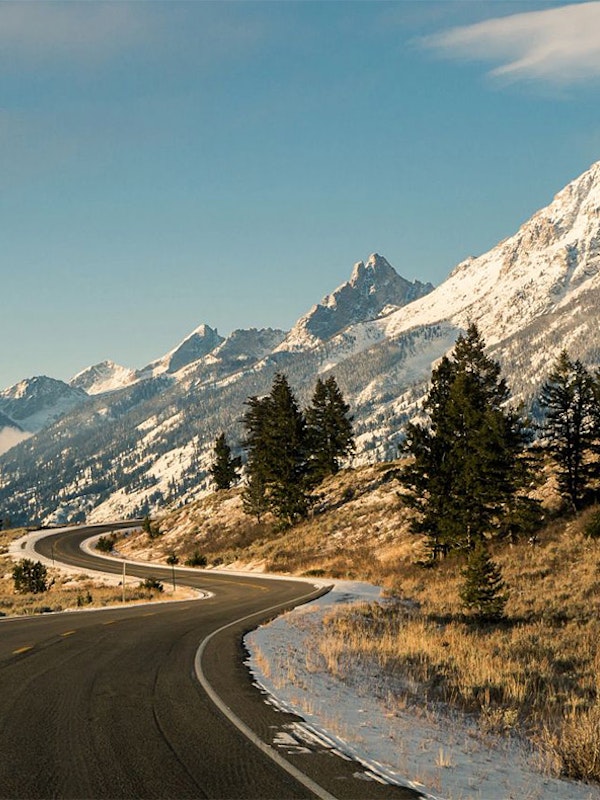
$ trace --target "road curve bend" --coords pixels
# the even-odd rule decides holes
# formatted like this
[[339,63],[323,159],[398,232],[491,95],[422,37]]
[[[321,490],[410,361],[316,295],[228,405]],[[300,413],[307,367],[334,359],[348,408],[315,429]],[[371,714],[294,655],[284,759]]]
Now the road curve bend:
[[[279,800],[286,798],[412,798],[420,796],[410,789],[378,783],[363,766],[317,746],[291,751],[276,748],[277,734],[298,719],[265,703],[244,665],[243,634],[282,611],[321,593],[296,580],[270,580],[253,575],[237,576],[189,569],[177,571],[178,581],[210,593],[207,599],[27,617],[0,620],[0,794],[2,798],[260,798]],[[120,573],[122,564],[82,552],[80,542],[101,530],[96,526],[52,533],[34,545],[42,555],[81,569]],[[127,573],[141,578],[152,575],[169,580],[170,568],[127,564]]]

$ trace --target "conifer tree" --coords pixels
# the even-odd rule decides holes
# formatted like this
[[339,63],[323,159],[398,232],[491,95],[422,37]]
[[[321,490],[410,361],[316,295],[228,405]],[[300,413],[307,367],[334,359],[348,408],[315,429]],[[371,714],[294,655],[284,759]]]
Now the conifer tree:
[[239,480],[239,470],[241,467],[241,458],[232,456],[230,447],[226,439],[225,433],[223,431],[217,438],[215,442],[214,453],[214,460],[209,470],[211,476],[217,490],[223,490],[228,489]]
[[404,470],[401,480],[408,491],[407,502],[419,512],[413,530],[427,533],[432,556],[444,555],[454,549],[469,549],[500,528],[504,515],[520,489],[528,483],[530,475],[526,459],[519,458],[531,435],[518,415],[504,406],[510,394],[497,363],[485,354],[485,344],[476,326],[472,324],[464,335],[459,336],[451,357],[444,357],[432,374],[432,384],[423,408],[429,419],[424,423],[409,423],[406,428],[405,452],[414,458]]
[[502,579],[501,572],[497,565],[491,559],[485,544],[481,540],[470,553],[465,569],[461,572],[464,582],[460,590],[460,597],[465,607],[474,613],[475,617],[481,621],[497,621],[503,618],[505,606],[508,598],[505,585]]
[[265,506],[286,526],[307,515],[311,500],[309,489],[307,442],[305,420],[287,380],[283,374],[277,373],[274,378],[270,394],[264,398],[251,397],[247,402],[248,408],[243,421],[246,432],[245,445],[248,451],[247,482],[243,495],[245,507],[249,512],[259,516]]
[[45,592],[49,589],[47,578],[47,568],[39,561],[34,562],[29,559],[22,559],[13,568],[12,574],[15,590],[21,593],[32,593],[36,594]]
[[306,412],[307,436],[310,453],[310,471],[316,482],[339,471],[341,461],[354,450],[352,419],[349,415],[350,407],[345,401],[334,377],[330,376],[324,383],[320,377],[317,381],[311,404]]
[[599,404],[598,384],[579,360],[571,361],[566,350],[563,350],[541,390],[540,402],[546,413],[542,431],[547,438],[549,451],[556,462],[559,490],[575,510],[581,506],[591,479],[598,467],[590,455],[597,451]]
[[244,511],[247,515],[255,516],[258,523],[269,508],[267,497],[267,482],[269,467],[269,458],[267,441],[270,412],[270,397],[259,398],[254,396],[246,400],[247,410],[243,419],[243,423],[246,435],[243,444],[247,452],[246,481],[242,493],[242,499]]

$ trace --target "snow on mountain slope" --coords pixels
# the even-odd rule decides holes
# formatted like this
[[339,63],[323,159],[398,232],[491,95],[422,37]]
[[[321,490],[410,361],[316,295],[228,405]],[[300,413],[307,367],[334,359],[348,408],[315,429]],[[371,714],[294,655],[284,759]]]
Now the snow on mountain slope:
[[172,374],[205,356],[223,342],[224,338],[219,335],[216,329],[212,329],[207,324],[202,324],[173,349],[164,356],[152,362],[137,373],[139,378],[144,379],[165,374]]
[[388,312],[395,307],[402,307],[433,290],[432,283],[424,284],[417,280],[412,283],[400,276],[387,260],[375,252],[369,258],[366,264],[360,260],[355,265],[350,279],[324,298],[297,322],[278,349],[282,351],[294,351],[312,347],[318,347],[320,342],[327,340],[351,325],[376,318],[383,312]]
[[20,382],[0,392],[0,410],[25,431],[32,433],[36,432],[83,403],[89,398],[86,392],[81,389],[72,387],[62,381],[43,376],[38,376]]
[[81,371],[68,382],[71,387],[82,389],[89,395],[94,395],[116,390],[133,383],[138,379],[134,370],[117,364],[108,359]]
[[469,321],[477,322],[488,343],[492,345],[513,334],[536,318],[543,316],[567,303],[579,292],[586,292],[598,286],[600,262],[600,161],[560,192],[549,206],[539,211],[513,235],[479,258],[469,258],[456,267],[445,282],[424,298],[385,318],[384,329],[387,337],[393,337],[412,327],[447,320],[465,328]]
[[4,453],[31,435],[32,434],[26,432],[16,423],[6,415],[0,412],[0,454]]

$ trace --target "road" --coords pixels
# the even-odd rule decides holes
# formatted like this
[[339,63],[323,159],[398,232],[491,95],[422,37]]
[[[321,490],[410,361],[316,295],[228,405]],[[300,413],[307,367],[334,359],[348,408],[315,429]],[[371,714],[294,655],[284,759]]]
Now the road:
[[[266,609],[291,607],[312,588],[293,580],[271,581],[257,577],[238,577],[193,570],[179,570],[178,581],[214,593],[209,599],[57,614],[39,617],[0,620],[0,796],[6,798],[334,798],[413,798],[419,795],[407,789],[378,783],[360,765],[335,755],[325,746],[277,749],[273,744],[277,734],[297,718],[267,705],[243,665],[242,634],[275,613]],[[120,573],[120,566],[83,553],[78,544],[91,533],[83,529],[46,538],[36,545],[39,551],[67,563]],[[224,715],[198,681],[194,659],[203,641],[202,671],[213,692],[230,710],[230,714],[268,746],[261,750]],[[170,568],[127,566],[127,572],[142,577],[150,574],[169,580]],[[267,755],[272,750],[291,767],[288,771]],[[295,769],[307,779],[297,779]]]

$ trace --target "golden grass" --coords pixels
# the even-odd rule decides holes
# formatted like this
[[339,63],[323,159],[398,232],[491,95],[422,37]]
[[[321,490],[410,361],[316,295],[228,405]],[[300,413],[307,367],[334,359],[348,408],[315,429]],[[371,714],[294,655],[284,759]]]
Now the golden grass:
[[[7,554],[9,542],[19,538],[25,533],[25,529],[15,529],[7,531],[0,531],[0,616],[27,615],[62,611],[69,609],[100,607],[123,603],[123,591],[121,586],[108,585],[101,579],[93,579],[84,574],[76,575],[66,575],[58,569],[48,568],[48,579],[51,585],[48,591],[36,594],[15,592],[12,571],[15,562]],[[146,602],[168,598],[175,599],[165,583],[165,592],[152,591],[140,586],[138,579],[129,578],[125,586],[125,602],[130,603]],[[187,597],[188,593],[185,589],[178,597]]]
[[[519,734],[536,747],[542,768],[558,775],[600,781],[600,541],[584,537],[583,530],[593,508],[576,519],[551,521],[539,534],[537,544],[498,545],[492,553],[510,590],[506,623],[480,627],[464,616],[459,596],[461,562],[451,558],[429,570],[417,565],[424,553],[422,539],[408,532],[410,516],[401,499],[394,476],[395,464],[381,464],[343,472],[323,484],[311,518],[286,531],[279,531],[270,519],[259,525],[243,515],[239,490],[218,493],[160,518],[165,535],[151,541],[143,534],[132,535],[117,545],[126,553],[162,559],[174,551],[182,562],[196,550],[205,555],[210,565],[233,565],[293,574],[367,580],[385,587],[393,601],[330,614],[316,655],[314,669],[322,666],[343,679],[356,664],[378,678],[392,708],[407,705],[420,710],[429,703],[450,705],[477,716],[483,734],[489,731]],[[552,514],[559,506],[551,472],[536,492]]]

